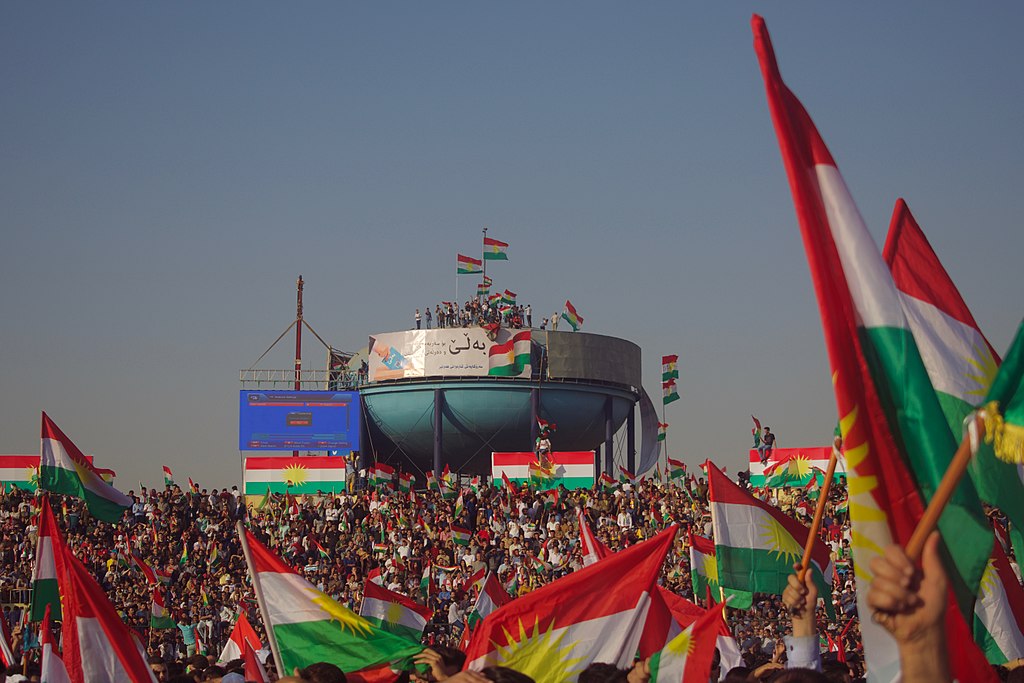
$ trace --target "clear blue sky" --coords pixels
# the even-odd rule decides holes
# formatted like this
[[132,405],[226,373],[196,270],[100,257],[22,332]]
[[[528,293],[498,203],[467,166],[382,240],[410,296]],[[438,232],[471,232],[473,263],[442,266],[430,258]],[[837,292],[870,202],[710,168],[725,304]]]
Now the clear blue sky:
[[[571,298],[591,331],[630,338],[643,348],[646,386],[656,395],[661,354],[679,353],[682,400],[668,407],[671,451],[692,463],[710,457],[734,470],[749,444],[749,414],[756,413],[790,446],[827,443],[836,420],[816,305],[753,50],[750,12],[764,11],[786,80],[812,113],[880,245],[896,198],[904,196],[998,351],[1005,350],[1021,317],[1022,192],[1024,177],[1022,4],[850,3],[545,3],[419,3],[110,2],[104,3],[4,3],[0,9],[0,198],[3,246],[0,255],[0,453],[38,453],[39,411],[45,409],[84,450],[118,471],[123,486],[159,481],[161,463],[214,487],[237,482],[237,370],[253,362],[293,316],[295,276],[306,277],[306,318],[336,347],[360,349],[369,333],[410,326],[413,310],[453,296],[455,252],[476,253],[482,225],[510,245],[510,262],[493,267],[494,281],[543,313]],[[288,367],[288,345],[263,366]],[[320,367],[323,355],[315,349],[306,364]]]

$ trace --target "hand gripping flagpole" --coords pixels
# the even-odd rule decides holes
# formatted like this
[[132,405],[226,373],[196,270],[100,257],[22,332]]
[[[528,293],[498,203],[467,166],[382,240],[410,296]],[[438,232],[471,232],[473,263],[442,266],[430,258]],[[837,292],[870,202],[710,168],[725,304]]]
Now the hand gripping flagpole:
[[274,660],[275,668],[280,678],[291,674],[284,671],[279,646],[271,624],[261,585],[258,578],[250,547],[248,543],[245,525],[240,519],[236,524],[236,529],[247,565],[259,609],[263,620],[266,633]]
[[942,513],[951,498],[971,459],[976,452],[985,432],[984,411],[977,411],[968,416],[966,432],[952,460],[908,542],[905,549],[908,557],[915,562],[919,561],[926,540],[935,528]]
[[834,440],[833,446],[818,499],[814,516],[805,545],[798,575],[799,583],[803,583],[810,564],[814,544],[817,539],[820,529],[825,507],[834,475],[842,442],[842,438],[837,436]]

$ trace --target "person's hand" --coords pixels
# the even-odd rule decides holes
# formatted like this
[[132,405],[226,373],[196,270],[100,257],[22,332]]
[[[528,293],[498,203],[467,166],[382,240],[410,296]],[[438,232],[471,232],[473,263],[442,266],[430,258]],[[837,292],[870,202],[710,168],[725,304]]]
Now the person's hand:
[[899,643],[912,643],[932,634],[933,630],[942,632],[942,619],[945,611],[948,583],[938,550],[939,534],[934,532],[926,542],[922,555],[922,568],[918,570],[907,556],[903,548],[896,545],[889,546],[883,554],[872,559],[870,567],[875,577],[868,595],[868,603],[873,611],[873,619],[889,631]]
[[813,581],[813,575],[810,569],[804,574],[804,582],[800,582],[798,577],[802,566],[798,563],[794,567],[794,574],[789,575],[787,587],[783,591],[782,599],[792,617],[794,638],[814,635],[816,630],[815,623],[815,613],[817,597],[817,587]]
[[433,649],[427,648],[413,658],[413,663],[420,665],[425,665],[429,667],[433,680],[438,681],[443,681],[449,678],[441,655]]
[[647,683],[650,679],[651,675],[650,662],[650,658],[637,661],[627,675],[627,683]]

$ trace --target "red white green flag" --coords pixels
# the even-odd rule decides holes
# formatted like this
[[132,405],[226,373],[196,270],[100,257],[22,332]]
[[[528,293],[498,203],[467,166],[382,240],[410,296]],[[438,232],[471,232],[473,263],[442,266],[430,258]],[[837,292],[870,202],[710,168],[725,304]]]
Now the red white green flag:
[[[57,648],[50,621],[51,617],[51,612],[48,606],[44,612],[44,617],[40,631],[41,664],[40,679],[43,683],[71,683],[71,679]],[[13,661],[10,666],[13,670]]]
[[39,530],[32,576],[32,592],[30,610],[30,621],[42,621],[48,606],[50,610],[54,619],[61,619],[61,610],[54,547],[55,541],[60,544],[60,535],[54,519],[48,496],[43,496],[41,500],[38,521]]
[[507,252],[508,244],[492,238],[484,237],[483,244],[483,260],[508,260]]
[[996,542],[993,547],[993,552],[982,579],[978,599],[975,605],[974,626],[974,637],[990,663],[998,665],[1024,657],[1024,590],[1018,582],[1000,543]]
[[496,610],[512,601],[511,597],[493,572],[488,572],[480,588],[477,600],[468,618],[469,628],[475,628],[477,624]]
[[359,615],[383,630],[415,642],[419,641],[427,624],[433,615],[433,611],[408,597],[389,590],[367,579],[364,586],[364,595]]
[[599,562],[572,573],[516,599],[494,612],[479,625],[468,648],[466,669],[480,670],[488,666],[508,666],[537,680],[554,681],[574,680],[592,662],[608,662],[622,668],[632,663],[639,642],[650,600],[663,562],[675,536],[676,527],[672,526],[652,539],[616,553]]
[[[831,155],[806,111],[782,80],[763,18],[753,17],[754,41],[819,303],[846,455],[855,561],[858,567],[868,566],[872,558],[893,542],[906,544],[922,514],[924,505],[946,470],[957,445],[947,425],[902,308],[894,282],[853,201]],[[947,608],[948,637],[953,675],[961,680],[994,680],[981,652],[973,646],[963,614],[973,612],[973,600],[992,547],[991,535],[971,483],[964,480],[938,523],[944,539],[957,538],[957,549],[947,567],[963,611]],[[869,680],[891,681],[899,677],[899,660],[895,642],[883,628],[866,619],[861,622]],[[857,576],[859,612],[870,614],[866,599],[871,583],[871,575]],[[726,565],[719,556],[720,572]]]
[[678,355],[674,354],[662,357],[662,381],[666,381],[670,379],[677,379],[679,375],[677,367]]
[[[709,503],[714,533],[719,582],[721,586],[747,591],[781,595],[795,564],[801,560],[809,529],[776,508],[756,499],[744,491],[713,464],[708,462]],[[832,613],[831,588],[832,568],[830,558],[830,549],[817,539],[812,548],[811,569],[820,597],[824,599],[826,610]]]
[[457,254],[457,274],[473,274],[482,272],[482,261],[471,257],[460,254]]
[[577,331],[582,325],[584,320],[582,316],[579,315],[572,303],[568,300],[566,300],[564,310],[561,317],[572,327],[573,331]]
[[684,478],[686,474],[686,466],[684,462],[667,457],[666,462],[669,480],[670,479]]
[[247,618],[244,612],[240,612],[227,642],[218,659],[218,663],[225,663],[242,657],[245,643],[257,651],[263,647],[257,634]]
[[488,376],[514,377],[526,374],[531,366],[531,330],[525,330],[512,335],[506,342],[492,345],[488,351]]
[[678,683],[686,681],[704,681],[708,680],[722,621],[723,603],[705,613],[674,638],[661,650],[649,658],[650,678],[651,683]]
[[665,441],[667,437],[667,430],[669,426],[667,423],[658,423],[658,441]]
[[172,471],[167,465],[162,466],[165,486],[170,486],[174,484],[173,475]]
[[85,500],[90,513],[101,520],[113,523],[120,520],[125,510],[131,507],[133,500],[105,482],[97,470],[77,447],[44,412],[42,418],[39,488]]
[[153,586],[151,609],[150,628],[159,629],[167,629],[176,628],[176,623],[171,617],[166,607],[159,582]]
[[468,546],[472,535],[470,530],[455,525],[451,525],[452,542],[462,546]]
[[663,404],[667,405],[675,401],[681,399],[677,391],[675,379],[670,379],[662,382],[663,394]]
[[386,668],[393,662],[402,662],[423,650],[421,645],[382,630],[342,605],[307,581],[246,530],[245,539],[251,559],[249,569],[253,583],[263,594],[264,622],[279,652],[282,670],[289,671],[318,662],[333,663],[345,672],[349,680],[362,680],[360,671]]

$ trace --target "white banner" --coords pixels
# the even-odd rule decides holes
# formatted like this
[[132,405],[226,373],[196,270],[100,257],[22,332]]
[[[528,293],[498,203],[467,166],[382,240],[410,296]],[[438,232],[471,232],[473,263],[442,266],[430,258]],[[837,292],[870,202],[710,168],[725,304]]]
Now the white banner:
[[481,327],[467,327],[385,333],[371,336],[369,342],[369,382],[437,376],[488,376],[491,365],[490,350],[498,343],[507,342],[517,330],[512,331],[505,329],[498,330],[496,341],[492,341]]

